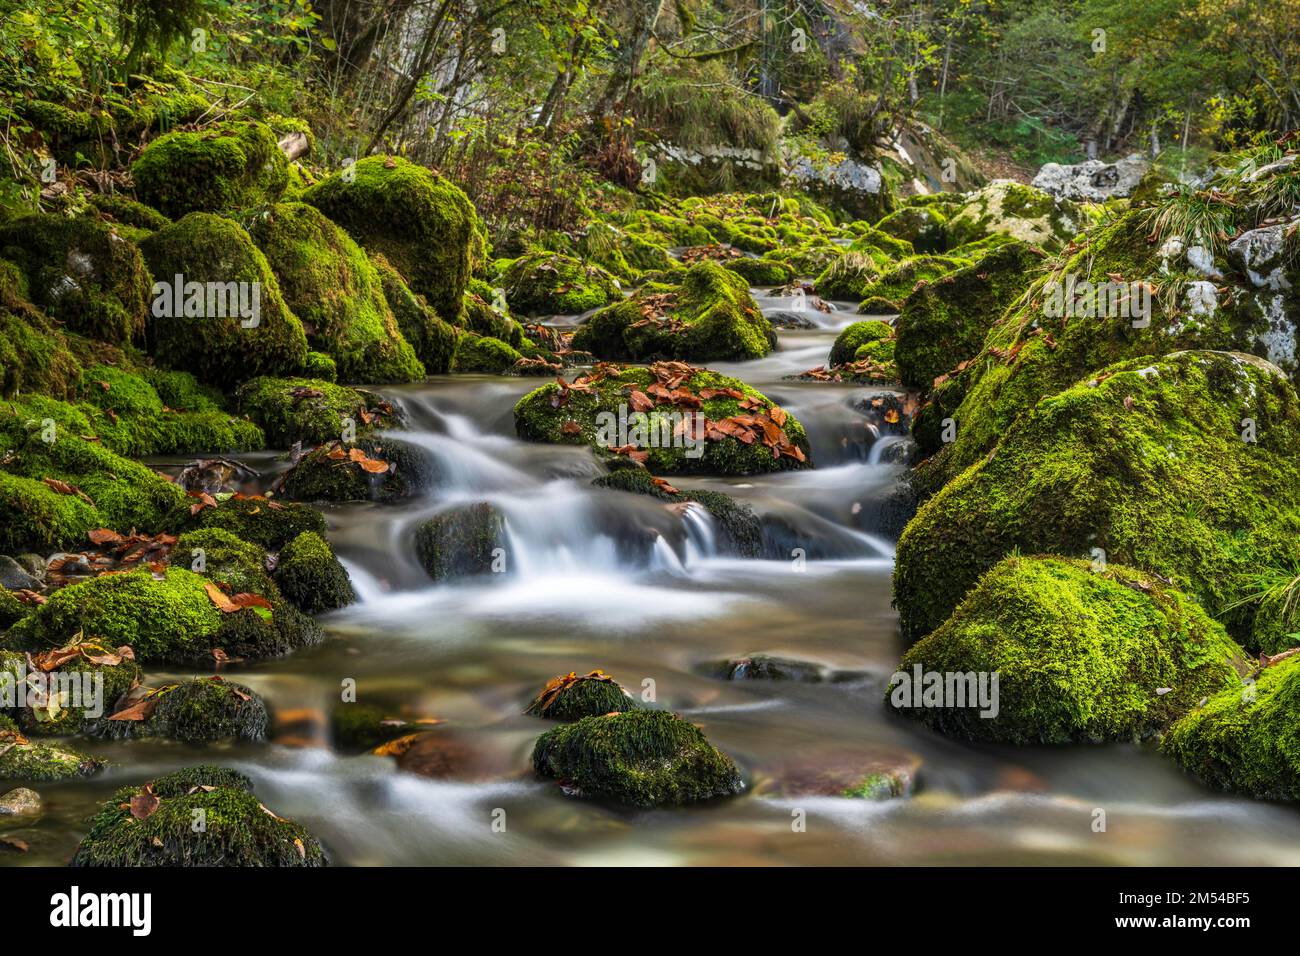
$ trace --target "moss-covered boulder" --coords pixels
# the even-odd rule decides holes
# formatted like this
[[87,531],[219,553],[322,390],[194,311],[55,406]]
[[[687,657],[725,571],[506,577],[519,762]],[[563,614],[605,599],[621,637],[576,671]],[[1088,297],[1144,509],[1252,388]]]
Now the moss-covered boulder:
[[68,218],[54,215],[24,217],[0,228],[0,255],[22,268],[31,301],[59,320],[71,332],[115,344],[127,343],[143,334],[151,290],[151,278],[139,249],[108,224],[91,217]]
[[611,361],[643,361],[658,358],[684,359],[689,361],[736,360],[764,357],[776,344],[775,333],[749,294],[747,280],[713,262],[702,261],[685,272],[678,287],[645,287],[625,301],[606,308],[590,317],[575,333],[571,347]]
[[848,251],[832,261],[816,279],[814,285],[818,296],[825,300],[852,301],[862,299],[866,291],[880,276],[881,266],[874,258],[862,252]]
[[1273,800],[1300,800],[1300,657],[1290,657],[1270,665],[1252,676],[1244,686],[1228,686],[1174,724],[1162,742],[1162,748],[1187,770],[1217,789]]
[[872,320],[852,323],[838,334],[829,354],[828,363],[833,366],[853,362],[858,351],[864,346],[873,342],[889,340],[894,337],[894,331],[890,324],[882,321]]
[[1240,353],[1182,352],[1154,361],[1134,360],[1117,365],[1038,403],[1005,435],[993,453],[952,480],[922,506],[898,542],[893,591],[903,634],[909,644],[940,625],[987,570],[1012,551],[1103,558],[1163,576],[1224,620],[1234,637],[1249,639],[1251,609],[1235,605],[1256,592],[1261,569],[1292,567],[1300,554],[1300,403],[1286,377],[1263,361]]
[[254,217],[249,233],[266,256],[287,305],[303,325],[310,348],[333,357],[339,378],[346,382],[367,383],[416,381],[424,376],[424,367],[403,335],[386,298],[381,277],[372,261],[350,236],[311,205],[295,202],[278,204]]
[[501,283],[511,308],[516,314],[532,316],[567,315],[583,313],[621,299],[617,281],[601,267],[569,256],[547,251],[539,251],[524,255],[512,261],[501,274]]
[[593,480],[592,484],[597,487],[645,495],[679,506],[694,503],[707,511],[718,532],[717,546],[720,553],[745,558],[758,558],[761,554],[763,546],[762,522],[750,507],[721,492],[706,490],[679,490],[666,481],[655,477],[644,468],[624,467]]
[[1041,254],[1034,249],[1016,240],[1002,245],[981,260],[933,281],[918,286],[907,298],[896,322],[896,359],[903,384],[915,389],[929,389],[936,378],[975,356],[979,352],[988,330],[998,318],[1030,285],[1036,268],[1041,266]]
[[947,220],[940,208],[935,205],[905,205],[887,215],[875,224],[875,230],[897,239],[908,242],[918,253],[941,252],[946,248],[947,238],[944,228]]
[[73,867],[210,866],[317,867],[327,863],[320,844],[306,829],[271,812],[254,796],[251,781],[240,772],[224,768],[198,766],[172,772],[143,785],[121,788],[104,804],[70,863]]
[[363,434],[373,428],[389,428],[399,423],[399,417],[392,405],[378,395],[367,390],[338,385],[317,379],[262,377],[244,383],[235,393],[236,407],[264,429],[268,443],[274,447],[287,448],[298,442],[306,444],[320,444],[341,438],[346,433]]
[[288,163],[269,127],[257,122],[232,122],[197,131],[178,131],[163,135],[146,146],[131,167],[138,198],[174,220],[193,212],[227,213],[276,201],[288,183]]
[[564,721],[572,721],[635,709],[639,706],[635,698],[611,677],[598,670],[580,676],[574,672],[552,678],[524,710],[525,714]]
[[367,251],[384,255],[415,292],[420,293],[443,319],[451,322],[459,314],[462,296],[473,268],[484,259],[484,230],[470,201],[459,188],[426,168],[397,157],[371,156],[360,160],[307,190],[302,197],[348,231]]
[[517,434],[525,440],[588,445],[602,455],[627,455],[655,474],[750,474],[809,467],[809,446],[801,423],[770,399],[736,379],[678,362],[664,362],[645,367],[604,366],[569,383],[551,382],[521,397],[514,410]]
[[26,281],[16,264],[0,258],[0,396],[8,397],[21,392],[37,393],[58,398],[70,398],[80,382],[82,367],[56,322],[26,300]]
[[461,373],[503,374],[511,370],[523,355],[513,347],[500,339],[466,332],[461,334],[456,343],[451,363],[451,371]]
[[382,254],[373,254],[371,258],[380,278],[385,299],[392,312],[403,337],[410,343],[427,374],[444,374],[449,371],[459,331],[449,322],[445,321],[427,302],[424,297],[412,291],[403,278]]
[[738,274],[752,287],[771,287],[784,286],[796,278],[795,269],[789,263],[777,259],[750,257],[742,257],[722,263],[724,268]]
[[353,442],[330,441],[305,454],[284,474],[280,492],[285,498],[302,501],[393,501],[408,497],[428,487],[433,481],[433,464],[421,448],[395,438],[360,438]]
[[215,504],[210,505],[202,498],[188,497],[162,521],[164,529],[176,534],[203,529],[222,529],[243,540],[269,550],[279,550],[300,534],[309,531],[324,535],[326,527],[324,516],[312,507],[297,502],[283,502],[264,497],[222,493],[212,497]]
[[[942,625],[907,651],[885,695],[891,707],[944,732],[971,739],[1017,743],[1129,740],[1154,734],[1193,708],[1203,697],[1239,684],[1248,663],[1239,648],[1202,608],[1152,575],[1111,563],[1103,568],[1082,560],[1010,557],[991,568]],[[947,675],[958,675],[961,694],[947,692]],[[987,682],[997,673],[996,697]],[[981,698],[978,680],[986,681]]]
[[347,572],[323,537],[314,532],[305,532],[291,541],[280,553],[275,575],[276,582],[285,596],[307,613],[318,613],[343,607],[356,600],[356,595]]
[[944,226],[949,248],[973,242],[994,234],[1006,235],[1026,243],[1051,250],[1060,249],[1089,223],[1080,208],[1070,201],[1010,180],[998,180],[969,196],[964,204],[955,210]]
[[181,490],[148,467],[115,454],[95,439],[82,413],[63,402],[33,396],[25,400],[0,403],[0,448],[6,449],[0,468],[0,552],[50,551],[83,544],[86,532],[96,527],[155,529],[184,496]]
[[270,719],[266,702],[249,687],[215,676],[165,684],[154,688],[139,688],[112,718],[98,723],[96,735],[118,739],[161,737],[191,743],[237,740],[257,741],[265,738]]
[[972,264],[971,260],[955,255],[916,255],[905,259],[883,272],[875,279],[862,287],[860,295],[864,303],[882,300],[903,301],[921,283],[928,283]]
[[31,741],[21,732],[10,718],[0,715],[0,779],[32,781],[61,781],[92,775],[105,765],[102,760],[61,746]]
[[736,794],[744,788],[739,771],[731,759],[711,745],[699,728],[671,712],[639,710],[589,717],[551,730],[539,737],[533,751],[533,767],[542,776],[563,780],[568,794],[639,807],[688,804]]
[[498,510],[485,501],[473,504],[454,507],[434,515],[419,524],[415,532],[415,551],[418,559],[432,579],[439,581],[451,578],[488,573],[501,566],[498,560],[505,543],[505,519]]
[[157,282],[147,333],[150,350],[161,364],[191,372],[201,380],[227,388],[258,375],[293,373],[302,368],[308,349],[302,325],[285,303],[266,258],[238,223],[210,213],[193,213],[145,239],[140,246]]

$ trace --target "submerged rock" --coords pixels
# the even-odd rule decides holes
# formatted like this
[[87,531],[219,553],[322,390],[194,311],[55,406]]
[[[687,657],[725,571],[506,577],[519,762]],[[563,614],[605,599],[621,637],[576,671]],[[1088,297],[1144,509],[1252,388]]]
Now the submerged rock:
[[713,676],[728,680],[785,680],[808,683],[821,682],[829,678],[831,669],[823,664],[765,654],[756,654],[712,663],[706,667],[706,672]]
[[[1242,596],[1256,593],[1260,569],[1293,567],[1300,553],[1300,402],[1285,375],[1252,356],[1219,352],[1180,352],[1158,360],[1136,359],[1121,363],[1041,402],[1015,422],[992,453],[946,485],[922,506],[898,542],[893,589],[903,637],[910,644],[940,625],[987,570],[1013,551],[1095,557],[1159,574],[1199,601],[1249,647],[1253,609],[1236,605]],[[1254,424],[1244,433],[1243,418]]]
[[[1112,563],[1101,570],[1080,559],[1010,557],[988,571],[945,623],[906,652],[886,694],[889,706],[946,733],[971,739],[1017,743],[1130,740],[1153,734],[1195,706],[1201,698],[1225,688],[1240,688],[1246,658],[1217,622],[1192,601],[1154,576]],[[965,675],[987,681],[999,674],[996,688],[971,686]],[[957,685],[946,687],[949,675],[957,675]]]
[[330,720],[330,739],[335,748],[344,752],[360,752],[372,750],[388,742],[427,730],[430,723],[439,723],[435,720],[411,719],[395,715],[388,709],[356,703],[342,703],[333,710]]
[[697,727],[673,713],[663,711],[637,710],[587,718],[552,730],[539,737],[533,752],[534,769],[542,776],[558,779],[568,793],[643,808],[691,803],[739,793],[744,788],[739,771],[731,759],[711,745]]
[[16,788],[0,795],[0,827],[22,826],[35,822],[43,815],[44,805],[40,793],[26,788]]
[[826,753],[813,743],[805,754],[794,755],[762,770],[765,778],[755,787],[757,795],[789,798],[809,796],[836,797],[882,800],[912,796],[923,764],[920,757],[913,753],[882,748],[836,748]]
[[746,279],[714,263],[703,261],[692,266],[681,278],[680,286],[645,286],[624,302],[617,303],[591,316],[575,333],[571,347],[610,361],[646,361],[659,358],[684,359],[689,361],[736,360],[764,357],[776,344],[774,331],[751,297]]
[[415,530],[415,545],[417,559],[435,581],[492,572],[505,543],[505,527],[503,515],[489,503],[478,503],[454,507],[426,519]]
[[1243,686],[1228,686],[1176,722],[1162,741],[1162,748],[1189,771],[1214,788],[1274,800],[1300,800],[1300,661],[1300,657],[1291,657],[1265,667]]
[[579,676],[574,672],[553,678],[531,702],[524,712],[531,715],[564,721],[572,721],[635,709],[639,706],[634,697],[613,679],[598,669]]
[[71,863],[73,867],[222,866],[318,867],[327,863],[320,844],[304,827],[271,813],[253,794],[251,780],[234,770],[200,765],[164,775],[144,785],[119,789],[95,816]]

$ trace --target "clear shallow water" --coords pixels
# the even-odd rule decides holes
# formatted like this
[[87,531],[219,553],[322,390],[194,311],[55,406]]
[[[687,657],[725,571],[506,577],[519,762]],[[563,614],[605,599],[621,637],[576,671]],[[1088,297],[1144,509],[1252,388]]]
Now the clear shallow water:
[[[335,755],[318,735],[281,733],[271,744],[197,748],[164,742],[88,743],[117,766],[91,782],[40,786],[48,814],[38,826],[11,832],[32,846],[29,854],[0,854],[0,865],[63,863],[71,855],[90,815],[114,789],[199,760],[226,763],[250,773],[265,804],[313,829],[338,864],[822,864],[1300,864],[1300,816],[1288,808],[1210,794],[1149,748],[1124,745],[1060,749],[984,747],[950,741],[885,711],[882,691],[901,651],[890,601],[892,543],[872,526],[872,503],[888,493],[902,468],[883,452],[899,442],[873,433],[852,403],[888,390],[783,381],[783,376],[821,363],[849,314],[835,314],[818,330],[780,332],[783,350],[755,363],[718,365],[778,399],[805,423],[814,447],[817,470],[735,480],[673,479],[676,486],[724,489],[783,522],[797,540],[814,541],[833,559],[743,561],[716,555],[707,519],[631,495],[589,488],[601,469],[587,451],[519,443],[513,437],[512,405],[536,380],[462,376],[389,391],[411,417],[406,439],[425,447],[438,466],[439,487],[427,497],[391,506],[356,503],[328,508],[331,539],[354,577],[362,602],[323,619],[332,640],[314,651],[228,673],[262,693],[280,714],[330,712],[344,678],[356,679],[360,700],[441,719],[500,770],[457,783],[399,772],[389,758]],[[530,745],[547,724],[519,712],[551,675],[601,667],[636,692],[653,680],[658,704],[682,712],[743,767],[749,789],[737,798],[692,808],[630,813],[571,798],[530,774]],[[458,502],[487,499],[506,512],[511,573],[434,587],[414,561],[411,534],[420,518]],[[816,763],[883,757],[921,762],[916,795],[888,802],[769,795],[772,777],[793,754]],[[759,651],[813,660],[848,673],[842,683],[721,682],[698,672],[705,662]],[[1106,833],[1091,830],[1095,808],[1107,811]],[[804,833],[791,829],[796,810],[807,818]]]

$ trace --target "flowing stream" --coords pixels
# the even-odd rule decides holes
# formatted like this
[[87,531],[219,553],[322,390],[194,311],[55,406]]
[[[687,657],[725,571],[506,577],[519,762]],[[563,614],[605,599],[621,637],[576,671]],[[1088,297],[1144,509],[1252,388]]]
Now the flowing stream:
[[[672,479],[677,487],[723,489],[767,516],[769,556],[758,561],[719,557],[712,520],[700,508],[671,509],[649,498],[590,487],[603,470],[588,450],[530,444],[514,439],[512,405],[539,380],[484,376],[443,377],[385,392],[407,412],[410,427],[400,437],[424,447],[438,466],[435,490],[395,505],[357,503],[327,507],[330,538],[352,575],[361,601],[322,620],[332,640],[315,650],[228,673],[263,694],[282,718],[331,712],[345,678],[356,680],[359,700],[437,717],[500,770],[475,782],[447,782],[397,770],[391,758],[335,755],[319,734],[279,732],[268,744],[197,748],[166,742],[84,743],[116,766],[90,782],[39,786],[48,806],[46,819],[26,835],[32,852],[0,860],[4,864],[58,864],[68,860],[92,812],[116,787],[200,761],[231,764],[251,775],[266,806],[309,827],[341,864],[1300,864],[1300,816],[1280,806],[1211,794],[1149,747],[1118,745],[1048,749],[975,746],[951,741],[887,712],[883,691],[902,650],[890,601],[893,543],[878,523],[879,506],[904,468],[908,440],[870,423],[857,406],[889,390],[784,379],[825,361],[837,330],[855,318],[848,307],[830,314],[806,313],[816,327],[780,331],[781,348],[762,360],[712,365],[751,384],[795,413],[809,433],[817,469],[741,479]],[[652,686],[657,702],[700,724],[711,741],[740,763],[749,789],[736,798],[690,808],[629,812],[571,798],[531,774],[530,745],[549,724],[520,711],[552,675],[601,668],[637,694]],[[421,518],[458,502],[489,500],[507,516],[509,572],[434,586],[413,558],[412,531]],[[920,761],[914,794],[893,800],[770,796],[771,769],[792,757],[835,764],[848,754]],[[761,652],[814,661],[833,669],[833,681],[716,680],[700,670],[711,661]],[[764,310],[776,314],[793,303],[754,292]],[[1095,810],[1105,810],[1106,832],[1094,832]]]

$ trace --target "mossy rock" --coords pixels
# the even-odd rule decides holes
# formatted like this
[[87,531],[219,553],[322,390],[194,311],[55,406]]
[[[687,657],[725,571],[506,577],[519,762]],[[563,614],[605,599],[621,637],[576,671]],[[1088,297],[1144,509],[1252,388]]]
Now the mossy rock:
[[0,446],[8,451],[0,475],[0,553],[44,552],[83,545],[86,532],[95,527],[155,529],[184,496],[181,490],[148,467],[119,456],[93,439],[83,414],[65,403],[33,396],[27,399],[0,404]]
[[428,375],[443,374],[449,372],[458,334],[456,328],[439,316],[423,297],[413,292],[402,277],[382,254],[373,254],[372,261],[379,275],[385,299],[403,336],[411,345]]
[[[752,299],[746,279],[712,262],[705,261],[695,264],[683,274],[680,285],[668,291],[657,287],[641,289],[627,300],[595,313],[575,332],[571,347],[611,361],[642,361],[658,358],[684,359],[689,361],[740,360],[764,357],[776,344],[775,332]],[[649,309],[653,315],[649,319],[642,309]]]
[[[781,420],[787,450],[778,456],[762,440],[749,443],[730,436],[702,441],[703,452],[693,456],[683,442],[673,445],[670,432],[676,427],[668,416],[676,413],[680,424],[680,409],[668,399],[652,398],[656,406],[647,413],[630,412],[629,397],[633,390],[645,393],[657,380],[654,368],[609,366],[578,381],[578,389],[548,383],[522,397],[514,408],[516,431],[524,440],[585,445],[606,456],[619,444],[610,423],[617,424],[620,409],[626,412],[630,442],[648,453],[644,465],[653,474],[701,474],[742,475],[811,467],[807,438],[802,425],[770,399],[740,381],[707,369],[689,369],[680,386],[698,396],[709,392],[697,411],[712,423],[738,415],[774,415]],[[644,430],[646,441],[637,442],[632,429]],[[756,406],[756,410],[741,408],[740,401]],[[742,399],[731,397],[730,391],[741,393]],[[664,430],[669,429],[670,440],[664,441]]]
[[303,611],[312,614],[338,609],[356,601],[356,594],[347,572],[323,537],[314,532],[305,532],[294,539],[281,551],[275,573],[275,579],[283,594]]
[[997,180],[969,196],[964,204],[953,212],[944,227],[949,248],[973,242],[994,234],[1001,234],[1053,251],[1060,249],[1089,223],[1080,208],[1068,200],[1054,196],[1039,189],[1009,180]]
[[121,195],[100,193],[89,196],[89,203],[108,221],[137,230],[142,233],[151,233],[169,224],[171,220],[156,210],[145,204]]
[[336,383],[338,376],[337,364],[331,356],[321,352],[309,351],[305,357],[303,371],[304,377],[321,380],[330,383]]
[[852,323],[838,334],[829,354],[828,363],[833,366],[852,362],[860,348],[869,343],[892,339],[894,335],[894,331],[890,324],[882,321],[871,320]]
[[586,312],[621,299],[617,281],[602,267],[546,250],[523,255],[511,263],[502,274],[501,281],[511,308],[517,314],[532,316],[571,315]]
[[264,429],[268,443],[274,447],[287,448],[298,442],[315,445],[338,439],[348,428],[348,422],[358,435],[374,428],[389,428],[399,423],[399,416],[389,404],[374,393],[315,379],[262,377],[247,382],[236,391],[235,400],[237,408]]
[[57,324],[25,299],[25,280],[15,264],[0,258],[0,396],[8,397],[22,392],[42,394],[58,398],[71,398],[80,382],[82,370],[80,363],[69,346],[68,338],[58,329]]
[[160,737],[190,743],[201,743],[232,740],[259,741],[265,738],[271,717],[265,701],[251,689],[218,676],[166,684],[133,697],[134,702],[153,706],[144,720],[112,720],[100,722],[96,731],[97,735],[117,739]]
[[[143,819],[135,818],[130,805],[146,788],[138,786],[120,788],[102,807],[74,855],[72,867],[212,866],[317,867],[327,864],[320,843],[302,826],[274,815],[253,795],[251,780],[236,771],[212,767],[194,767],[160,776],[147,784],[159,805]],[[205,825],[200,829],[193,825],[200,818]]]
[[176,534],[202,529],[223,529],[238,538],[268,550],[279,550],[300,534],[309,531],[324,535],[326,528],[325,518],[320,512],[304,504],[293,502],[280,502],[263,497],[235,495],[224,493],[214,496],[216,507],[204,507],[195,512],[194,505],[200,503],[195,499],[187,498],[163,520],[164,529]]
[[813,283],[818,296],[826,300],[857,300],[862,298],[866,289],[879,278],[881,266],[877,261],[867,254],[849,251],[832,261]]
[[0,588],[0,631],[5,631],[28,614],[32,607],[24,603],[17,598],[14,593],[4,588]]
[[651,496],[673,504],[694,503],[701,505],[713,519],[719,533],[717,545],[720,553],[746,558],[756,558],[761,555],[763,544],[761,521],[749,506],[739,502],[725,493],[707,490],[666,490],[647,470],[640,468],[621,468],[592,481],[593,486]]
[[224,213],[275,202],[288,184],[288,163],[269,127],[257,122],[224,123],[201,131],[179,131],[163,135],[146,146],[131,166],[138,198],[174,220],[193,212]]
[[61,746],[30,741],[23,736],[10,718],[0,715],[0,779],[31,781],[64,781],[92,775],[105,765],[102,760]]
[[1162,750],[1213,788],[1273,800],[1300,801],[1300,657],[1292,657],[1264,668],[1245,686],[1228,686],[1178,721],[1163,738]]
[[335,361],[338,376],[347,382],[363,383],[410,382],[424,378],[424,367],[403,335],[386,298],[380,274],[367,255],[348,234],[311,205],[293,202],[281,203],[259,213],[252,221],[249,233],[266,256],[287,305],[303,325],[310,348],[330,355]]
[[[112,712],[115,703],[140,681],[141,670],[133,660],[125,658],[116,663],[109,663],[118,646],[91,638],[78,642],[83,649],[82,655],[63,662],[52,672],[56,677],[74,682],[66,694],[49,695],[54,698],[44,707],[27,706],[15,711],[23,732],[33,736],[64,736],[86,732],[98,725]],[[31,672],[25,655],[9,651],[0,651],[0,673],[8,672],[16,680]],[[94,663],[86,654],[100,658],[102,663]]]
[[75,218],[49,215],[25,217],[0,228],[0,255],[22,267],[32,301],[61,322],[69,331],[114,344],[126,344],[143,333],[151,290],[151,279],[140,250],[106,223],[94,218]]
[[1034,271],[1041,266],[1041,253],[1022,243],[1013,241],[1002,245],[979,261],[919,287],[907,297],[895,325],[897,342],[896,356],[902,383],[911,388],[929,390],[936,378],[975,356],[980,350],[986,334],[996,320],[1030,285]]
[[305,191],[303,198],[349,232],[367,251],[384,255],[414,291],[425,296],[438,315],[451,322],[460,312],[462,296],[472,270],[484,259],[484,229],[470,201],[459,188],[426,168],[398,157],[369,156]]
[[796,278],[795,269],[789,263],[774,259],[764,258],[743,257],[722,263],[724,268],[740,275],[750,287],[771,287],[784,286]]
[[[420,447],[394,438],[361,438],[354,442],[329,442],[307,453],[285,473],[280,492],[285,498],[300,501],[394,501],[409,497],[429,487],[433,480],[433,463]],[[379,468],[378,461],[389,466],[385,471],[369,471],[365,466]]]
[[947,220],[942,211],[933,205],[906,205],[883,217],[875,226],[875,230],[897,239],[908,242],[916,252],[924,253],[945,251],[947,239],[944,227]]
[[472,277],[463,300],[463,305],[457,324],[464,331],[485,337],[495,338],[517,349],[522,348],[524,343],[523,327],[510,314],[508,305],[504,298],[504,290],[494,288],[483,280]]
[[495,338],[477,335],[470,333],[463,333],[457,340],[451,364],[451,371],[458,373],[479,373],[500,375],[510,371],[522,357],[521,353],[507,343]]
[[[909,644],[938,627],[987,570],[1012,551],[1086,557],[1098,548],[1108,560],[1163,576],[1222,620],[1238,640],[1249,641],[1252,611],[1236,603],[1254,593],[1261,569],[1293,567],[1300,556],[1300,404],[1286,377],[1263,361],[1240,353],[1182,352],[1154,361],[1141,359],[1120,363],[1040,403],[1018,420],[990,455],[951,481],[921,507],[898,542],[893,589],[903,635]],[[1257,441],[1243,441],[1242,418],[1254,419]]]
[[[943,625],[912,647],[904,656],[897,672],[907,680],[892,682],[885,695],[892,707],[945,733],[970,739],[1023,744],[1129,740],[1151,736],[1193,708],[1203,697],[1239,684],[1248,664],[1240,649],[1202,608],[1152,575],[1114,564],[1095,569],[1088,561],[1049,557],[1009,557],[989,570]],[[965,701],[923,696],[924,683],[914,679],[920,674],[998,675],[996,708],[982,709],[972,686],[964,685]]]
[[563,781],[567,793],[641,808],[694,803],[739,793],[744,787],[735,762],[711,745],[697,726],[668,711],[638,710],[590,717],[553,729],[539,737],[533,751],[533,765],[538,774]]
[[870,316],[889,315],[895,315],[901,312],[902,302],[880,296],[873,296],[861,302],[857,310],[859,314]]
[[940,250],[922,250],[915,248],[910,241],[872,227],[867,228],[856,236],[848,246],[847,251],[865,253],[875,260],[883,267],[890,263],[912,257],[918,252]]
[[473,504],[457,506],[434,515],[417,526],[415,533],[415,547],[417,558],[430,576],[436,581],[491,572],[499,550],[505,546],[505,522],[499,511],[485,501]]
[[[192,213],[142,241],[141,248],[155,278],[173,289],[171,296],[156,296],[147,331],[150,351],[161,364],[193,373],[199,379],[227,389],[255,376],[292,373],[302,369],[308,348],[302,324],[286,305],[265,256],[236,222],[208,213]],[[241,318],[241,297],[249,308],[256,302],[257,314]],[[182,276],[182,296],[175,296],[175,276]],[[202,299],[184,290],[204,290]]]
[[902,261],[862,287],[860,296],[864,302],[878,299],[902,301],[922,282],[928,283],[972,264],[971,260],[952,256],[940,255],[917,255]]
[[524,712],[530,715],[563,721],[574,721],[589,717],[598,717],[610,713],[634,710],[640,705],[622,686],[600,670],[583,675],[571,674],[552,679],[530,703]]

